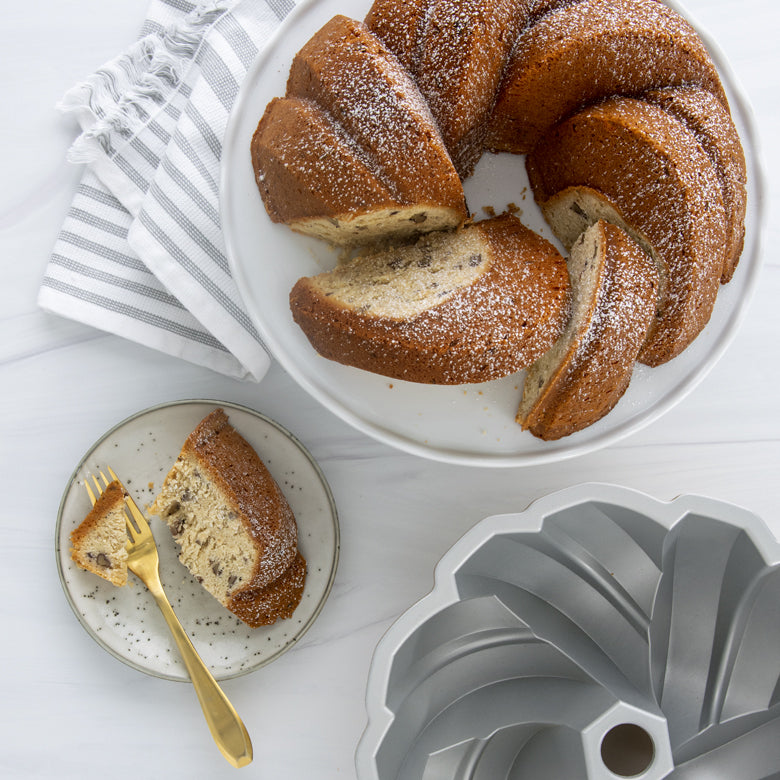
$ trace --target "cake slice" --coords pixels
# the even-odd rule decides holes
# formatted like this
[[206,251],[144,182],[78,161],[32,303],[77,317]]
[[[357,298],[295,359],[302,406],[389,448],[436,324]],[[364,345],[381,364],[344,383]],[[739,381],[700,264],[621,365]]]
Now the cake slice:
[[565,262],[559,252],[549,243],[523,226],[515,216],[504,215],[451,232],[423,235],[416,243],[365,252],[328,272],[298,280],[290,295],[291,313],[317,352],[329,359],[394,378],[423,383],[452,384],[479,382],[506,376],[528,365],[547,350],[563,330],[568,310],[569,288]]
[[297,526],[292,510],[277,484],[253,448],[230,423],[224,410],[216,409],[199,423],[186,440],[149,511],[164,519],[180,549],[179,559],[210,594],[251,628],[269,624],[292,615],[302,596],[306,571],[305,561],[297,549]]
[[686,84],[699,86],[713,94],[727,107],[727,100],[713,61],[694,28],[675,11],[657,0],[583,0],[551,10],[521,34],[504,75],[490,123],[487,144],[493,150],[527,154],[548,129],[583,106],[614,95],[636,95],[651,89]]
[[271,221],[287,224],[294,231],[320,238],[335,245],[348,246],[374,241],[390,232],[398,239],[416,234],[424,216],[425,226],[434,229],[452,227],[452,211],[446,207],[409,205],[379,179],[371,162],[351,140],[311,101],[294,98],[277,98],[269,103],[255,133],[251,146],[252,163],[258,185]]
[[123,586],[127,583],[128,573],[127,565],[128,555],[126,547],[128,541],[123,488],[118,481],[112,481],[98,498],[88,515],[71,534],[71,558],[82,568],[101,577],[116,586]]
[[600,219],[576,239],[567,262],[572,289],[572,312],[565,331],[552,348],[529,368],[524,381],[523,395],[516,420],[534,435],[545,440],[559,439],[592,425],[613,409],[629,385],[635,362],[654,316],[656,305],[656,270],[652,259],[622,229]]
[[726,241],[725,216],[720,185],[710,158],[688,128],[657,105],[631,98],[614,98],[582,110],[548,132],[525,160],[533,193],[546,218],[564,244],[568,246],[585,227],[603,217],[629,228],[631,232],[656,259],[660,273],[660,293],[658,311],[638,360],[653,367],[676,357],[692,342],[709,321],[719,287]]
[[[270,102],[251,143],[255,176],[271,220],[289,223],[297,230],[328,239],[332,244],[349,246],[460,226],[468,216],[462,186],[433,118],[417,87],[395,57],[363,23],[338,15],[323,26],[295,55],[288,78],[286,96],[294,104]],[[328,193],[335,207],[323,196]]]
[[727,283],[732,278],[740,258],[744,243],[747,193],[746,189],[747,177],[745,156],[739,136],[730,113],[714,95],[707,91],[696,87],[679,87],[652,91],[643,95],[644,99],[657,104],[685,125],[690,130],[712,161],[720,184],[725,213],[726,242],[721,283]]

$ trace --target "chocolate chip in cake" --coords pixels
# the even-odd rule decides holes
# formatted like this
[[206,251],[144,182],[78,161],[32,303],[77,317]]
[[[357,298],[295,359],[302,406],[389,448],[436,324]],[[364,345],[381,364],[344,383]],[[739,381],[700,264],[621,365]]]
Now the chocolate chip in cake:
[[184,529],[185,523],[185,518],[182,516],[178,516],[176,520],[169,525],[170,530],[174,538],[178,538],[182,533]]

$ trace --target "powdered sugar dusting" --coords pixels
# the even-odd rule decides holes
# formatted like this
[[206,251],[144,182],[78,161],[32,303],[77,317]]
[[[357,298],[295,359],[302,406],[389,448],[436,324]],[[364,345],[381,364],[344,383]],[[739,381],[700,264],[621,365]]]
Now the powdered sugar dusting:
[[643,359],[655,365],[679,354],[708,321],[717,292],[724,245],[724,214],[719,185],[711,162],[687,129],[659,108],[640,100],[617,98],[580,112],[550,133],[528,159],[529,173],[537,200],[544,202],[567,187],[588,186],[605,196],[630,225],[645,236],[666,266],[667,286]]
[[721,281],[725,283],[731,279],[743,248],[745,231],[746,191],[746,166],[744,153],[736,128],[728,111],[712,94],[705,90],[696,88],[668,88],[647,93],[644,98],[656,103],[685,125],[690,130],[712,161],[720,184],[726,220],[726,243]]
[[655,272],[651,259],[621,229],[600,221],[583,232],[572,249],[569,264],[573,293],[572,313],[564,333],[552,349],[527,371],[518,419],[537,436],[546,439],[556,439],[586,427],[601,418],[611,410],[628,387],[637,355],[644,341],[655,310]]
[[714,64],[695,30],[676,12],[655,0],[582,0],[549,13],[519,37],[511,62],[507,69],[494,112],[488,142],[491,148],[523,153],[529,151],[545,131],[583,105],[614,95],[636,95],[653,88],[689,83],[701,85],[726,101]]
[[[411,381],[456,384],[506,376],[533,361],[552,345],[564,326],[568,303],[568,282],[563,259],[551,245],[522,226],[516,217],[505,215],[435,239],[423,238],[413,250],[390,249],[384,257],[377,254],[366,257],[370,269],[361,268],[359,256],[352,265],[309,279],[300,280],[290,296],[293,315],[320,354],[351,365]],[[437,273],[447,283],[424,289],[413,302],[394,297],[413,279],[423,278],[438,285]],[[439,270],[435,275],[416,265],[417,260],[426,263],[431,251],[438,256],[426,268]],[[370,271],[382,264],[378,280]]]
[[462,202],[462,189],[440,137],[429,108],[411,79],[401,65],[361,23],[337,16],[295,56],[287,87],[288,95],[312,99],[365,153],[374,164],[373,170],[403,203]]

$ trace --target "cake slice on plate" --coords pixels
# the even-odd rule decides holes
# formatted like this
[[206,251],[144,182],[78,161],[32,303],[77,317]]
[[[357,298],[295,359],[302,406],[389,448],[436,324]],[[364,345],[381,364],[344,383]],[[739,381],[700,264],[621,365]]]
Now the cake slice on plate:
[[180,550],[179,559],[208,592],[250,627],[271,624],[278,619],[290,617],[300,601],[305,583],[306,563],[297,548],[297,525],[292,511],[282,492],[255,450],[230,423],[224,410],[216,409],[199,423],[186,440],[178,457],[149,511],[165,520]]
[[126,529],[125,496],[123,489],[118,481],[112,481],[103,491],[84,520],[71,534],[71,558],[82,568],[101,577],[116,586],[123,586],[127,583],[128,573],[127,564],[128,554],[126,548],[128,538]]

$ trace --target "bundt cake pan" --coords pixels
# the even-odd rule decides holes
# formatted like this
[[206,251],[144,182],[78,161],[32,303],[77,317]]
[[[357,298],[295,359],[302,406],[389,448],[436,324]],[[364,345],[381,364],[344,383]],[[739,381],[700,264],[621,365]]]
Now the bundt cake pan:
[[734,506],[690,495],[665,503],[633,491],[606,485],[584,485],[548,496],[521,513],[488,517],[463,537],[438,563],[434,590],[401,617],[378,644],[370,670],[367,692],[368,723],[355,756],[360,780],[494,780],[527,778],[564,780],[625,778],[692,780],[755,780],[780,777],[780,545],[760,518]]

